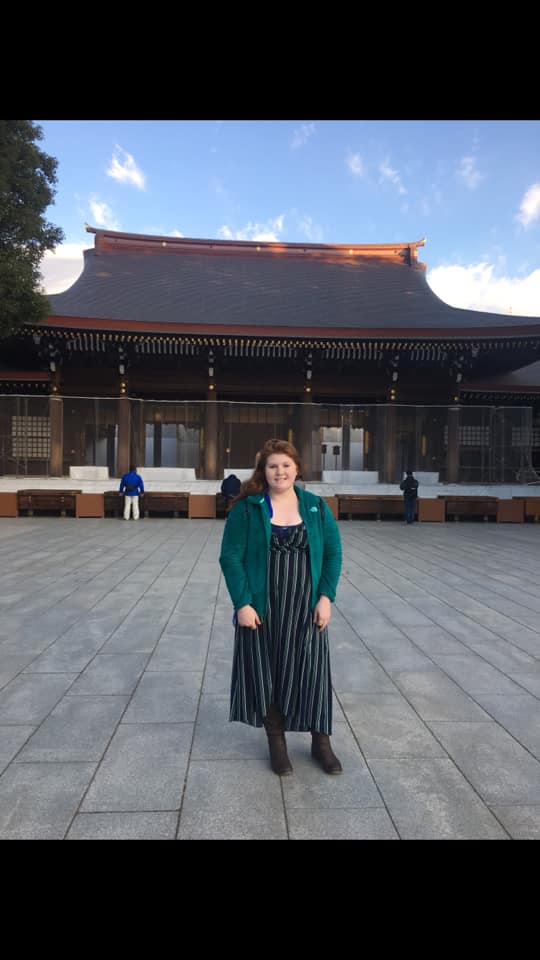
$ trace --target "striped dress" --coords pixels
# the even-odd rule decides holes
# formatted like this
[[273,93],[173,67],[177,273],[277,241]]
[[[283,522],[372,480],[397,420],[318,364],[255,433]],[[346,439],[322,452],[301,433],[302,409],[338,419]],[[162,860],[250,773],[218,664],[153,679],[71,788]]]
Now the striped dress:
[[231,688],[230,719],[261,728],[271,702],[277,704],[285,718],[285,729],[292,731],[316,731],[331,735],[332,719],[331,678],[327,627],[321,630],[313,623],[313,613],[310,608],[311,582],[306,527],[302,524],[290,527],[272,526],[269,569],[269,609],[261,625],[255,630],[236,626]]

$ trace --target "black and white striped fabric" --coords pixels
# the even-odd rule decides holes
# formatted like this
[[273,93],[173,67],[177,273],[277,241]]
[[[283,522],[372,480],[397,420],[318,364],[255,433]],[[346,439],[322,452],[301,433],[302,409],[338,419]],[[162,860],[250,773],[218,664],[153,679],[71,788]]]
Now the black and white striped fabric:
[[288,528],[272,528],[269,570],[269,610],[262,623],[256,630],[236,626],[231,689],[230,719],[261,728],[271,702],[277,704],[285,718],[286,731],[316,731],[331,735],[332,719],[331,677],[327,627],[321,631],[314,623],[310,607],[311,585],[307,535],[304,524]]

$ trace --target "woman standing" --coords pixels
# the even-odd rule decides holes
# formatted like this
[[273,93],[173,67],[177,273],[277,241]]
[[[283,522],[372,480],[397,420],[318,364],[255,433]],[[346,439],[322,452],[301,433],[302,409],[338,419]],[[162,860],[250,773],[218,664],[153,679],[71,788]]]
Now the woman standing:
[[327,774],[340,774],[343,768],[331,748],[332,718],[332,692],[327,628],[341,568],[341,543],[338,527],[324,500],[294,485],[301,468],[298,451],[285,440],[269,440],[258,455],[253,476],[244,486],[226,521],[219,561],[235,608],[236,632],[232,674],[230,719],[267,729],[272,771],[281,776],[292,774],[284,731],[312,731],[311,753]]

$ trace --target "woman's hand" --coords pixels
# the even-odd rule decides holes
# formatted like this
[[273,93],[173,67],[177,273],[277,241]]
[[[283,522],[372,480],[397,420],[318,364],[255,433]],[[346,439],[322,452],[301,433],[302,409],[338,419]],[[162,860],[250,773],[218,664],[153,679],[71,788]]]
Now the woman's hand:
[[321,596],[314,610],[313,617],[314,622],[320,629],[324,629],[327,626],[331,616],[331,601],[325,596]]
[[246,605],[237,610],[237,621],[239,626],[255,630],[257,626],[261,624],[261,620],[256,611],[251,605]]

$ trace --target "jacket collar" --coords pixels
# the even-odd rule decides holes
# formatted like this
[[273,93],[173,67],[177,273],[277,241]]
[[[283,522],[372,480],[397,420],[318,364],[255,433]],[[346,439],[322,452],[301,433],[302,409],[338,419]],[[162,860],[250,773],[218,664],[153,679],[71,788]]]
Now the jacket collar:
[[[261,504],[265,502],[264,498],[266,490],[262,492],[250,495],[246,498],[249,502],[256,504]],[[294,485],[294,489],[297,496],[301,504],[303,503],[305,491],[301,488]]]

